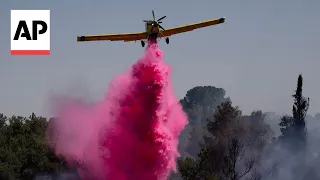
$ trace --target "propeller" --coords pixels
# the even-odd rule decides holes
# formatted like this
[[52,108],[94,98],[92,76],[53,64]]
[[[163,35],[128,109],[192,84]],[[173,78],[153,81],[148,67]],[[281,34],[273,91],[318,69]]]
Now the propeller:
[[155,22],[155,14],[153,10],[152,9],[153,19]]
[[161,19],[162,21],[165,17],[166,19],[166,16],[164,16],[160,18],[157,20],[155,20],[155,14],[153,9],[152,11],[153,19],[154,21],[153,26],[157,26],[155,25],[159,26],[162,30],[166,30],[160,25],[162,23]]
[[159,28],[160,27],[164,32],[165,30],[162,26],[158,24]]
[[164,16],[162,17],[157,20],[158,22],[166,17],[167,16]]
[[152,23],[153,28],[155,26],[159,26],[159,28],[162,28],[160,29],[165,30],[161,25],[158,24],[164,23],[160,20],[164,20],[163,19],[167,17],[165,16],[164,16],[160,18],[157,20],[156,21],[154,10],[152,10],[152,12],[153,20],[143,20],[143,22],[148,23]]

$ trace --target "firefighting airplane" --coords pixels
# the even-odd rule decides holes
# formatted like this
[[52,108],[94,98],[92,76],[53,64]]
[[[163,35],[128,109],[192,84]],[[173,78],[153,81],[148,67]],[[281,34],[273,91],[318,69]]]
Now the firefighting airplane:
[[169,44],[169,36],[194,30],[195,29],[201,28],[214,25],[220,24],[225,22],[225,17],[221,18],[214,19],[202,22],[195,23],[168,29],[164,29],[161,25],[162,21],[166,16],[164,16],[156,20],[155,15],[153,10],[152,9],[153,20],[144,20],[145,24],[145,27],[146,31],[144,32],[131,33],[119,34],[104,34],[94,35],[78,36],[77,39],[78,42],[87,41],[101,41],[101,40],[120,41],[129,42],[134,41],[141,40],[141,46],[144,47],[145,45],[145,40],[152,41],[156,42],[158,38],[165,38],[166,43]]

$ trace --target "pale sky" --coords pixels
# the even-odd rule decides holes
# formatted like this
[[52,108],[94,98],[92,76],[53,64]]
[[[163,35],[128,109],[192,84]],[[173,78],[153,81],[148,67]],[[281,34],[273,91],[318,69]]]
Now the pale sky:
[[[225,89],[235,105],[239,105],[243,112],[247,113],[257,109],[265,111],[291,112],[293,99],[289,96],[294,92],[298,75],[302,72],[304,79],[304,94],[311,99],[310,113],[320,112],[320,73],[319,69],[320,65],[320,1],[316,0],[303,1],[299,0],[238,1],[192,0],[163,0],[159,1],[145,0],[70,0],[66,1],[58,0],[53,1],[33,0],[4,0],[0,6],[0,110],[7,115],[28,115],[32,112],[42,115],[48,115],[48,98],[50,92],[76,94],[86,98],[101,99],[107,87],[109,81],[116,75],[123,72],[142,55],[144,50],[139,43],[111,42],[76,42],[76,36],[88,34],[109,33],[119,33],[143,31],[144,27],[142,20],[152,18],[151,10],[155,10],[156,17],[167,16],[163,21],[163,26],[167,28],[225,16],[226,20],[225,24],[209,27],[186,33],[172,36],[168,45],[162,40],[159,45],[163,51],[166,62],[172,66],[173,70],[172,78],[176,94],[180,99],[184,96],[187,90],[197,85],[211,85]],[[51,55],[38,57],[15,57],[10,55],[10,9],[51,9]]]

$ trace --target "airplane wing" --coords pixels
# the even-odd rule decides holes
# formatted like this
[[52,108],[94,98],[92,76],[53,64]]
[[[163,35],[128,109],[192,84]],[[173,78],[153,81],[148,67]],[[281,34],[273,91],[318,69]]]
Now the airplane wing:
[[147,34],[144,32],[139,32],[137,33],[116,34],[105,34],[91,35],[81,36],[77,36],[77,40],[78,42],[87,41],[100,41],[104,40],[115,41],[126,41],[124,42],[134,41],[138,40],[147,39]]
[[162,33],[159,33],[158,37],[165,37],[170,36],[176,34],[182,33],[194,30],[196,29],[205,27],[219,24],[224,23],[225,19],[225,17],[221,18],[219,18],[211,20],[200,22],[192,24],[190,24],[183,26],[179,26],[174,28],[170,28],[165,30],[159,31]]

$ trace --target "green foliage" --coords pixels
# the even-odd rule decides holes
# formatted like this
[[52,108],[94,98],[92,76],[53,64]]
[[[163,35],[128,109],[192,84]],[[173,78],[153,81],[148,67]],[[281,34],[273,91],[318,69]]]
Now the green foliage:
[[[264,153],[267,142],[272,138],[272,132],[270,126],[266,125],[264,121],[265,115],[260,111],[253,111],[250,116],[242,116],[241,110],[237,107],[233,106],[229,98],[225,98],[225,90],[211,86],[198,86],[189,90],[186,95],[180,102],[188,116],[190,123],[185,129],[180,137],[179,146],[179,151],[184,156],[185,152],[191,156],[185,156],[178,160],[178,168],[182,178],[186,180],[240,180],[248,178],[257,180],[261,179],[261,173],[256,170]],[[0,179],[8,180],[25,179],[33,179],[34,175],[43,172],[58,172],[66,169],[66,165],[63,159],[56,156],[47,145],[45,138],[48,122],[46,118],[42,117],[38,117],[32,113],[30,117],[13,116],[9,118],[0,113]],[[292,112],[292,116],[285,116],[281,118],[280,129],[282,134],[280,139],[287,141],[293,141],[298,142],[299,146],[304,146],[306,141],[305,117],[309,106],[309,100],[302,96],[302,90],[303,80],[301,75],[299,75],[296,92],[293,96],[294,102]],[[248,152],[260,152],[258,153],[246,153]]]
[[41,172],[55,172],[64,169],[65,165],[63,160],[56,157],[49,147],[47,145],[45,139],[46,130],[48,123],[47,119],[43,117],[38,117],[34,113],[28,118],[17,116],[13,116],[9,119],[2,114],[0,114],[0,151],[0,179],[4,179],[8,180],[15,179],[33,179],[35,174]]
[[182,105],[188,107],[192,107],[187,105],[197,104],[208,107],[214,103],[216,101],[217,101],[216,97],[224,97],[226,91],[221,88],[217,88],[213,86],[197,86],[187,91],[186,95],[181,101]]
[[221,88],[217,88],[213,86],[197,86],[187,91],[186,96],[179,102],[183,105],[183,109],[186,113],[188,117],[189,123],[182,132],[179,139],[179,151],[181,152],[182,156],[189,155],[196,157],[203,143],[203,136],[207,136],[208,132],[207,131],[207,118],[210,117],[217,108],[217,106],[223,102],[227,101],[230,99],[225,97],[225,90]]
[[[255,111],[248,117],[241,116],[241,112],[238,107],[232,106],[232,101],[226,101],[217,107],[217,109],[210,119],[208,117],[207,129],[210,135],[204,137],[205,143],[198,154],[197,158],[193,159],[189,157],[184,158],[179,160],[178,166],[183,179],[204,179],[215,178],[221,180],[238,180],[250,177],[257,180],[261,178],[261,174],[255,170],[263,154],[263,150],[268,140],[271,140],[271,128],[264,123],[264,114],[260,111]],[[261,151],[261,153],[257,155],[251,155],[251,153],[246,153],[246,150],[252,151],[255,150]],[[243,170],[239,170],[239,166],[243,167]]]
[[202,148],[199,154],[199,159],[192,159],[191,157],[187,157],[183,159],[179,159],[178,162],[178,167],[181,174],[182,179],[187,180],[218,180],[218,176],[213,171],[209,171],[213,168],[207,169],[204,168],[209,168],[213,161],[209,161],[211,160],[210,155],[210,148]]
[[213,119],[208,119],[207,128],[210,134],[214,136],[218,136],[218,133],[223,133],[228,132],[223,130],[227,130],[227,128],[237,117],[241,116],[241,112],[238,107],[233,107],[231,101],[227,101],[220,104],[217,108],[217,110],[213,117]]
[[183,179],[190,180],[195,180],[196,178],[197,173],[198,169],[198,165],[196,161],[190,157],[186,157],[184,160],[180,159],[178,160],[178,164],[179,170],[181,173],[181,177],[182,175]]
[[[199,120],[199,117],[201,118],[202,115],[206,115],[211,115],[214,110],[215,110],[217,106],[223,102],[230,100],[229,98],[225,98],[225,90],[221,88],[217,88],[213,86],[197,86],[187,91],[186,95],[180,102],[188,115],[191,122],[192,123],[195,121]],[[203,114],[199,116],[199,113]]]
[[280,138],[283,139],[289,140],[288,139],[290,138],[291,140],[293,136],[293,132],[294,133],[292,128],[291,128],[293,125],[294,121],[293,117],[286,115],[284,116],[280,119],[280,123],[279,123],[281,134]]

